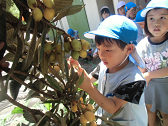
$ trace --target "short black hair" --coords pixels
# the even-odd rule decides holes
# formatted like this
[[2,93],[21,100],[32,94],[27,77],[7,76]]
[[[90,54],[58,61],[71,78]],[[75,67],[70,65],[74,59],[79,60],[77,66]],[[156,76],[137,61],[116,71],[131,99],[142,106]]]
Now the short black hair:
[[105,13],[109,13],[110,15],[110,10],[107,8],[103,8],[101,11],[101,16],[105,11]]
[[105,41],[105,40],[109,43],[113,43],[112,40],[116,41],[116,45],[117,44],[119,48],[123,50],[127,44],[127,43],[121,40],[117,39],[115,39],[107,37],[100,36],[96,35],[95,38],[95,40],[96,44],[100,45],[104,43]]

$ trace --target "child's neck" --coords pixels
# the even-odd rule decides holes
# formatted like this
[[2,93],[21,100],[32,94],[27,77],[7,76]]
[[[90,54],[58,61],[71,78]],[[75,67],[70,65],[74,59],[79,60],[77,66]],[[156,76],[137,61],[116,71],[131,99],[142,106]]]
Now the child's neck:
[[119,66],[117,66],[113,68],[108,68],[108,71],[106,72],[111,73],[115,73],[119,71],[125,67],[129,62],[129,61],[128,57],[123,64]]
[[167,39],[167,35],[163,35],[165,36],[157,37],[150,37],[150,40],[154,43],[158,43],[162,42]]

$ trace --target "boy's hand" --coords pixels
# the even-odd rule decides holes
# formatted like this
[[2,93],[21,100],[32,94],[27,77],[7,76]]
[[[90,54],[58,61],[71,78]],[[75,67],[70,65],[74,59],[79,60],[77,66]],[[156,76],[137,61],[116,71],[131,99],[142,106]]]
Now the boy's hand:
[[82,72],[84,72],[84,80],[80,87],[82,89],[86,91],[92,88],[89,88],[94,85],[91,83],[91,79],[86,71],[82,68],[81,67],[78,61],[73,59],[73,58],[70,57],[67,61],[68,61],[69,67],[70,69],[71,64],[77,71],[79,76],[81,76]]

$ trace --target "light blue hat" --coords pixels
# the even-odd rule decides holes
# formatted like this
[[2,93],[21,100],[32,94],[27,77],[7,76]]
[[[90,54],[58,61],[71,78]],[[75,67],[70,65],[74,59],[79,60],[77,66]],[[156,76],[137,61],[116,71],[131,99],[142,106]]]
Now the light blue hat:
[[145,7],[141,13],[141,16],[144,17],[145,17],[148,11],[155,8],[163,8],[168,9],[168,0],[152,0],[147,4],[146,9]]
[[[117,39],[121,40],[129,44],[134,44],[135,46],[137,42],[136,42],[138,34],[138,30],[137,27],[133,21],[124,16],[116,15],[112,15],[107,18],[99,25],[98,29],[93,31],[85,32],[84,35],[86,38],[95,39],[95,35],[106,37],[110,38]],[[135,61],[132,61],[138,65],[142,68],[146,67],[143,61],[138,54],[136,50],[136,48],[135,47],[133,53],[131,53],[131,55]]]
[[96,35],[112,38],[115,39],[119,39],[129,44],[133,43],[136,44],[136,40],[138,35],[138,31],[137,27],[133,21],[124,16],[117,15],[113,15],[108,17],[99,25],[99,26],[97,30],[93,31],[85,32],[84,35],[85,37],[93,39],[95,38],[95,34]]
[[125,12],[127,12],[130,8],[137,7],[137,5],[133,2],[129,2],[125,5],[124,10],[125,8]]
[[141,10],[137,12],[136,17],[134,22],[138,22],[136,23],[140,22],[144,22],[145,21],[145,17],[143,17],[142,18],[141,13],[143,10]]

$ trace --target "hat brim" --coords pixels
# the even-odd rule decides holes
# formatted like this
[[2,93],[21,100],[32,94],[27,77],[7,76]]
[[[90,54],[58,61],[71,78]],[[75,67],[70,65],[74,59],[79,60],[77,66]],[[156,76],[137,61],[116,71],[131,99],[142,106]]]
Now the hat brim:
[[163,8],[168,9],[167,7],[150,7],[143,9],[143,11],[141,12],[141,16],[144,17],[146,16],[147,12],[151,10],[151,9],[158,8]]
[[140,23],[145,21],[135,21],[133,22]]
[[145,67],[145,63],[142,58],[141,58],[137,52],[136,47],[134,47],[134,48],[130,55],[129,56],[130,60],[136,65],[137,65],[142,68],[144,69]]
[[106,37],[112,38],[115,39],[119,39],[119,36],[114,33],[109,33],[106,31],[101,30],[103,29],[99,30],[98,28],[98,30],[86,32],[84,34],[85,37],[91,39],[95,39],[95,35]]

